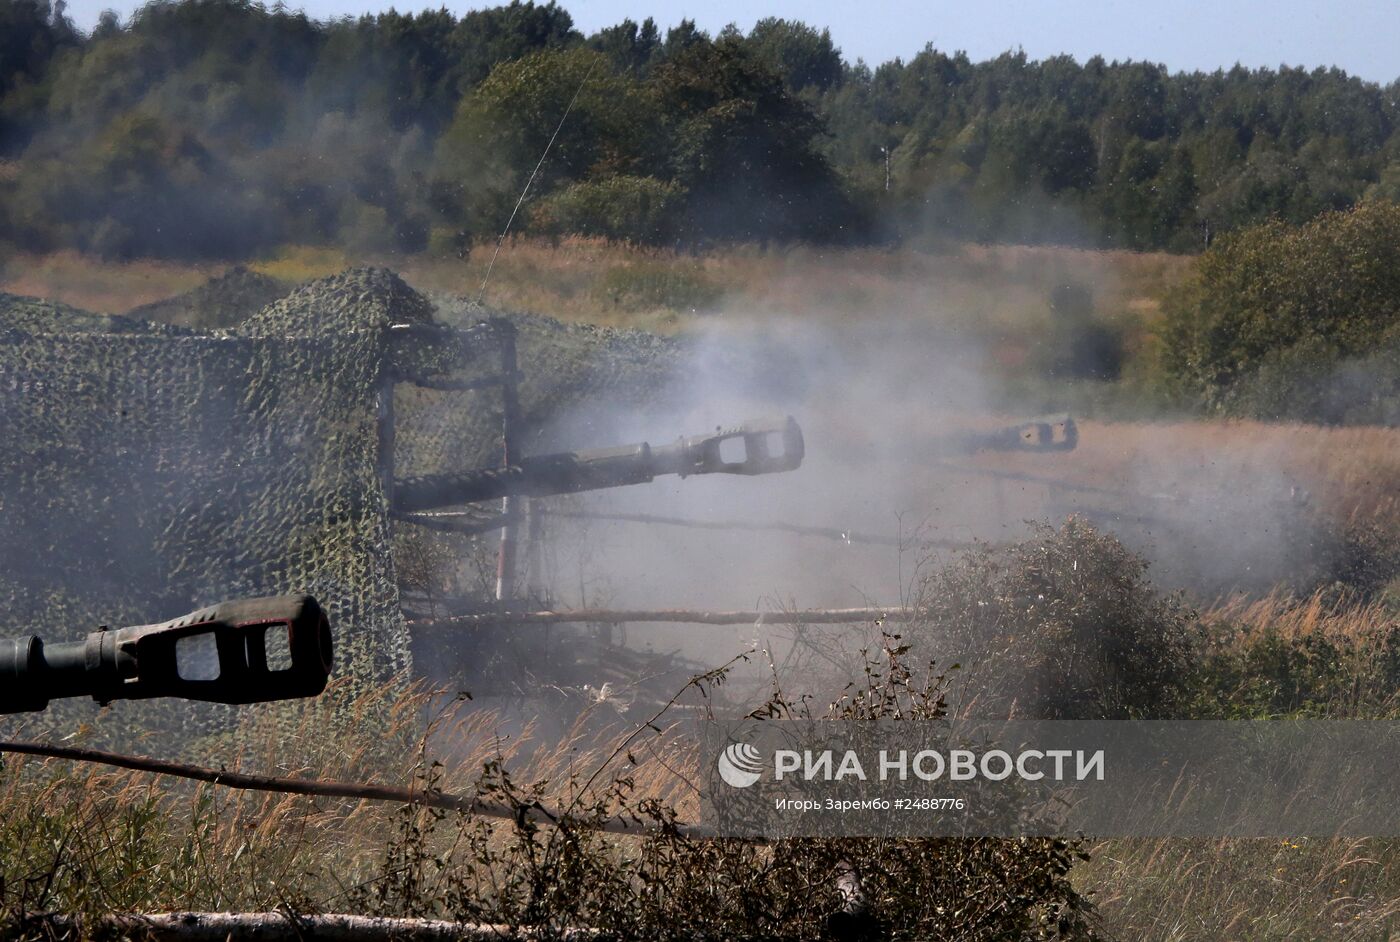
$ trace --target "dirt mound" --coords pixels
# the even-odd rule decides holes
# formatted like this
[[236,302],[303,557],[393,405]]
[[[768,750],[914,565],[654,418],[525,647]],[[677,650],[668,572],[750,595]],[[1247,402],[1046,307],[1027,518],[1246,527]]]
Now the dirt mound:
[[192,290],[170,298],[139,306],[128,312],[130,318],[203,328],[233,327],[254,313],[287,294],[292,286],[277,279],[238,266]]

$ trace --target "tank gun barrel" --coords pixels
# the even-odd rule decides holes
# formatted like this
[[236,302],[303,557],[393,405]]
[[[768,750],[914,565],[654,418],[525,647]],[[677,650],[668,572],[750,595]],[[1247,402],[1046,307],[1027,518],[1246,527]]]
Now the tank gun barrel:
[[1022,451],[1043,453],[1072,451],[1078,444],[1078,431],[1074,419],[1067,414],[1040,417],[1010,426],[988,431],[970,431],[947,435],[934,440],[930,449],[937,456],[969,455],[985,451],[1010,452]]
[[163,623],[93,631],[80,641],[47,643],[34,636],[0,641],[0,714],[44,710],[51,699],[89,695],[99,702],[169,696],[233,705],[314,696],[324,689],[332,664],[332,639],[328,618],[314,598],[303,595],[228,601]]
[[645,442],[624,446],[527,457],[507,467],[413,477],[394,482],[395,510],[403,514],[515,496],[540,497],[651,482],[657,476],[672,474],[683,476],[714,473],[756,475],[789,471],[799,467],[804,455],[803,437],[797,422],[790,416],[778,421],[750,421],[736,427],[716,429],[714,433],[684,437],[672,443],[654,446]]

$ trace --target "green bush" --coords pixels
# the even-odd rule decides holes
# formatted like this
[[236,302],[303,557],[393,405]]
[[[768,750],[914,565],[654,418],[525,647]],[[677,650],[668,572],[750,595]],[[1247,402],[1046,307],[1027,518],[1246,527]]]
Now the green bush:
[[1219,409],[1227,414],[1268,418],[1291,418],[1337,425],[1347,424],[1400,425],[1400,323],[1379,336],[1370,352],[1347,357],[1336,343],[1314,336],[1265,356],[1254,371],[1219,393]]
[[1286,634],[1268,626],[1261,628],[1231,624],[1218,627],[1192,675],[1191,716],[1198,719],[1269,719],[1281,717],[1394,718],[1400,705],[1395,692],[1400,689],[1400,620],[1386,630],[1367,634]]
[[426,220],[412,214],[401,214],[363,201],[351,199],[345,203],[340,215],[338,233],[340,245],[350,252],[365,255],[420,251],[427,246],[429,233]]
[[1400,523],[1377,514],[1371,518],[1352,521],[1325,532],[1321,547],[1322,574],[1324,581],[1318,587],[1363,600],[1373,600],[1389,595],[1400,595]]
[[532,214],[532,228],[536,231],[555,236],[574,234],[642,244],[659,244],[675,239],[674,222],[684,191],[679,185],[647,176],[611,176],[598,180],[591,180],[573,184],[546,197],[535,208]]
[[1223,237],[1197,260],[1193,276],[1169,298],[1161,363],[1166,377],[1184,399],[1203,410],[1267,418],[1290,418],[1331,422],[1396,422],[1400,414],[1400,267],[1400,205],[1380,201],[1364,203],[1350,211],[1326,213],[1299,227],[1276,220]]
[[1014,544],[981,547],[924,576],[917,599],[919,619],[910,635],[941,661],[961,663],[961,699],[979,716],[1013,715],[1023,718],[1068,719],[1158,718],[1173,715],[1182,698],[1197,647],[1199,629],[1194,613],[1177,598],[1159,596],[1145,577],[1146,562],[1112,537],[1073,517],[1058,528],[1038,523],[1030,537]]
[[1049,334],[1041,348],[1040,369],[1045,375],[1076,381],[1111,381],[1120,378],[1124,357],[1124,347],[1122,333],[1101,320],[1096,313],[1093,295],[1087,286],[1078,282],[1067,282],[1054,286],[1048,298],[1051,316]]

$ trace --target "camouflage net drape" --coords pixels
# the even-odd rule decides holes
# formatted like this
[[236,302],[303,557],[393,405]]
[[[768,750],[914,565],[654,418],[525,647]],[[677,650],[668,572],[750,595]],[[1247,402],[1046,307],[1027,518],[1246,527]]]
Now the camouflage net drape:
[[[307,284],[253,314],[233,330],[208,332],[80,311],[53,303],[0,296],[0,638],[33,633],[50,640],[73,640],[101,624],[134,624],[161,620],[225,598],[306,590],[322,601],[335,624],[337,673],[362,685],[383,682],[409,667],[409,649],[391,551],[389,509],[378,477],[376,399],[385,372],[484,375],[499,367],[494,332],[483,326],[444,344],[392,327],[433,323],[434,307],[390,271],[356,270]],[[528,424],[543,429],[587,398],[600,407],[654,402],[675,362],[675,345],[647,335],[562,325],[543,318],[515,317],[525,378],[521,396]],[[500,399],[494,391],[444,393],[401,384],[396,388],[397,462],[400,475],[494,464],[499,459]],[[119,741],[144,729],[210,732],[227,727],[235,710],[180,702],[122,703]],[[93,713],[91,703],[55,703],[43,723],[63,726]],[[482,311],[454,299],[440,299],[444,318],[458,324],[478,324]]]
[[[217,334],[93,315],[10,298],[0,321],[0,612],[0,637],[34,632],[52,641],[74,639],[104,623],[134,624],[163,619],[224,598],[305,591],[321,600],[335,624],[338,674],[379,683],[408,667],[408,647],[389,545],[389,513],[377,469],[376,397],[381,378],[390,366],[391,325],[427,323],[432,307],[391,273],[366,269],[315,282],[264,308],[233,331]],[[179,705],[179,726],[217,726],[222,709]],[[136,716],[144,709],[169,716],[169,704],[125,707]]]

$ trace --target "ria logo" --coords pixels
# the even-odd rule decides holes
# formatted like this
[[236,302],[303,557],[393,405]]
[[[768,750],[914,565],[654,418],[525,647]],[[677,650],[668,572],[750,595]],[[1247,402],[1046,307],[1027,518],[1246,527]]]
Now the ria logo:
[[759,780],[763,766],[759,750],[750,744],[742,743],[732,743],[721,752],[717,762],[719,775],[726,784],[736,788],[745,788],[754,784]]

